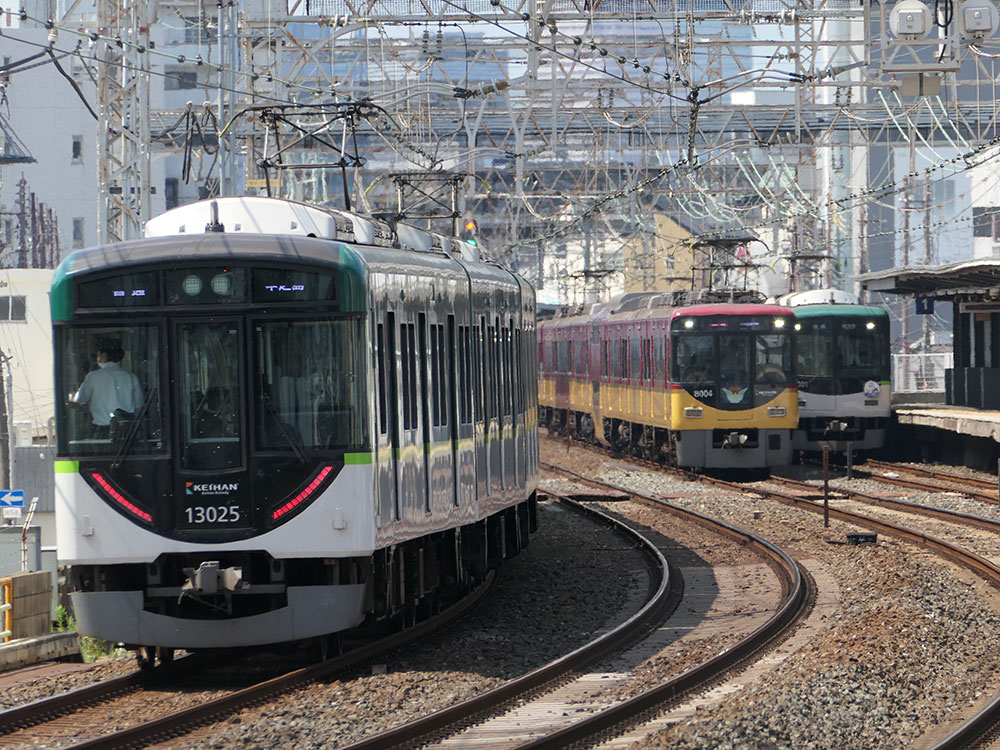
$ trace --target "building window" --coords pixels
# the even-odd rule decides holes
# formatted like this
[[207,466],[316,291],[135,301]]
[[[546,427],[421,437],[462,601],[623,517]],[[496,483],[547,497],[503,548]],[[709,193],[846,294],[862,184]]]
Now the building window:
[[25,296],[0,296],[0,321],[22,321],[26,320],[26,300]]
[[194,89],[198,87],[197,72],[193,70],[183,70],[175,69],[166,71],[164,77],[164,90],[171,90]]
[[14,242],[14,229],[15,225],[13,219],[7,218],[3,220],[2,232],[3,230],[3,245],[10,248]]
[[83,158],[83,136],[75,135],[72,136],[71,155],[71,159],[75,162],[81,162]]
[[178,178],[166,178],[164,190],[165,206],[167,210],[175,208],[179,205],[179,182]]
[[208,26],[207,19],[201,20],[197,17],[185,17],[185,43],[192,43],[207,42],[211,41],[211,35],[210,30],[206,27]]
[[73,248],[82,248],[84,245],[84,219],[80,217],[72,219],[72,236]]
[[990,237],[995,241],[1000,241],[1000,207],[994,206],[987,207],[973,207],[973,229],[974,237]]

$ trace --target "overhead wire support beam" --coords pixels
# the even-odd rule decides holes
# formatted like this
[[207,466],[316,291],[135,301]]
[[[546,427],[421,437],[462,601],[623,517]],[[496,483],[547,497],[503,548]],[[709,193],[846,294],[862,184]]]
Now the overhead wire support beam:
[[104,35],[120,42],[100,41],[98,49],[98,103],[99,127],[97,156],[99,197],[98,235],[101,243],[106,244],[141,237],[144,221],[151,217],[150,95],[149,56],[149,20],[155,13],[156,3],[143,0],[97,0],[98,24]]

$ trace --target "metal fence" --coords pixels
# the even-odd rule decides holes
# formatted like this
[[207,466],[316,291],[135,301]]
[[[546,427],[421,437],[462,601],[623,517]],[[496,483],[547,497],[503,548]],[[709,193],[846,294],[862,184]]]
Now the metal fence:
[[916,393],[945,392],[945,371],[953,367],[953,353],[921,353],[919,354],[893,354],[892,389],[894,393]]

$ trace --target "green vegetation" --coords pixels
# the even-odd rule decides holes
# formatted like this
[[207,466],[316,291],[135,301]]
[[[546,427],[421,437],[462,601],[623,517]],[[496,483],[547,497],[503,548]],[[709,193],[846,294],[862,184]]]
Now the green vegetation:
[[[88,636],[81,636],[80,640],[81,652],[84,662],[90,663],[102,658],[110,656],[117,658],[124,656],[126,652],[115,643]],[[78,630],[75,619],[66,607],[61,605],[57,607],[53,624],[53,632],[69,632]]]

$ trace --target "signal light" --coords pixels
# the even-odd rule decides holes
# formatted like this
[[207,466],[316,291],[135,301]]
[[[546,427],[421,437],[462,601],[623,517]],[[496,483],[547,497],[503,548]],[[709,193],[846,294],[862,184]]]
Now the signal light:
[[475,235],[478,229],[475,220],[469,219],[464,224],[463,240],[469,244],[474,246],[478,245]]

